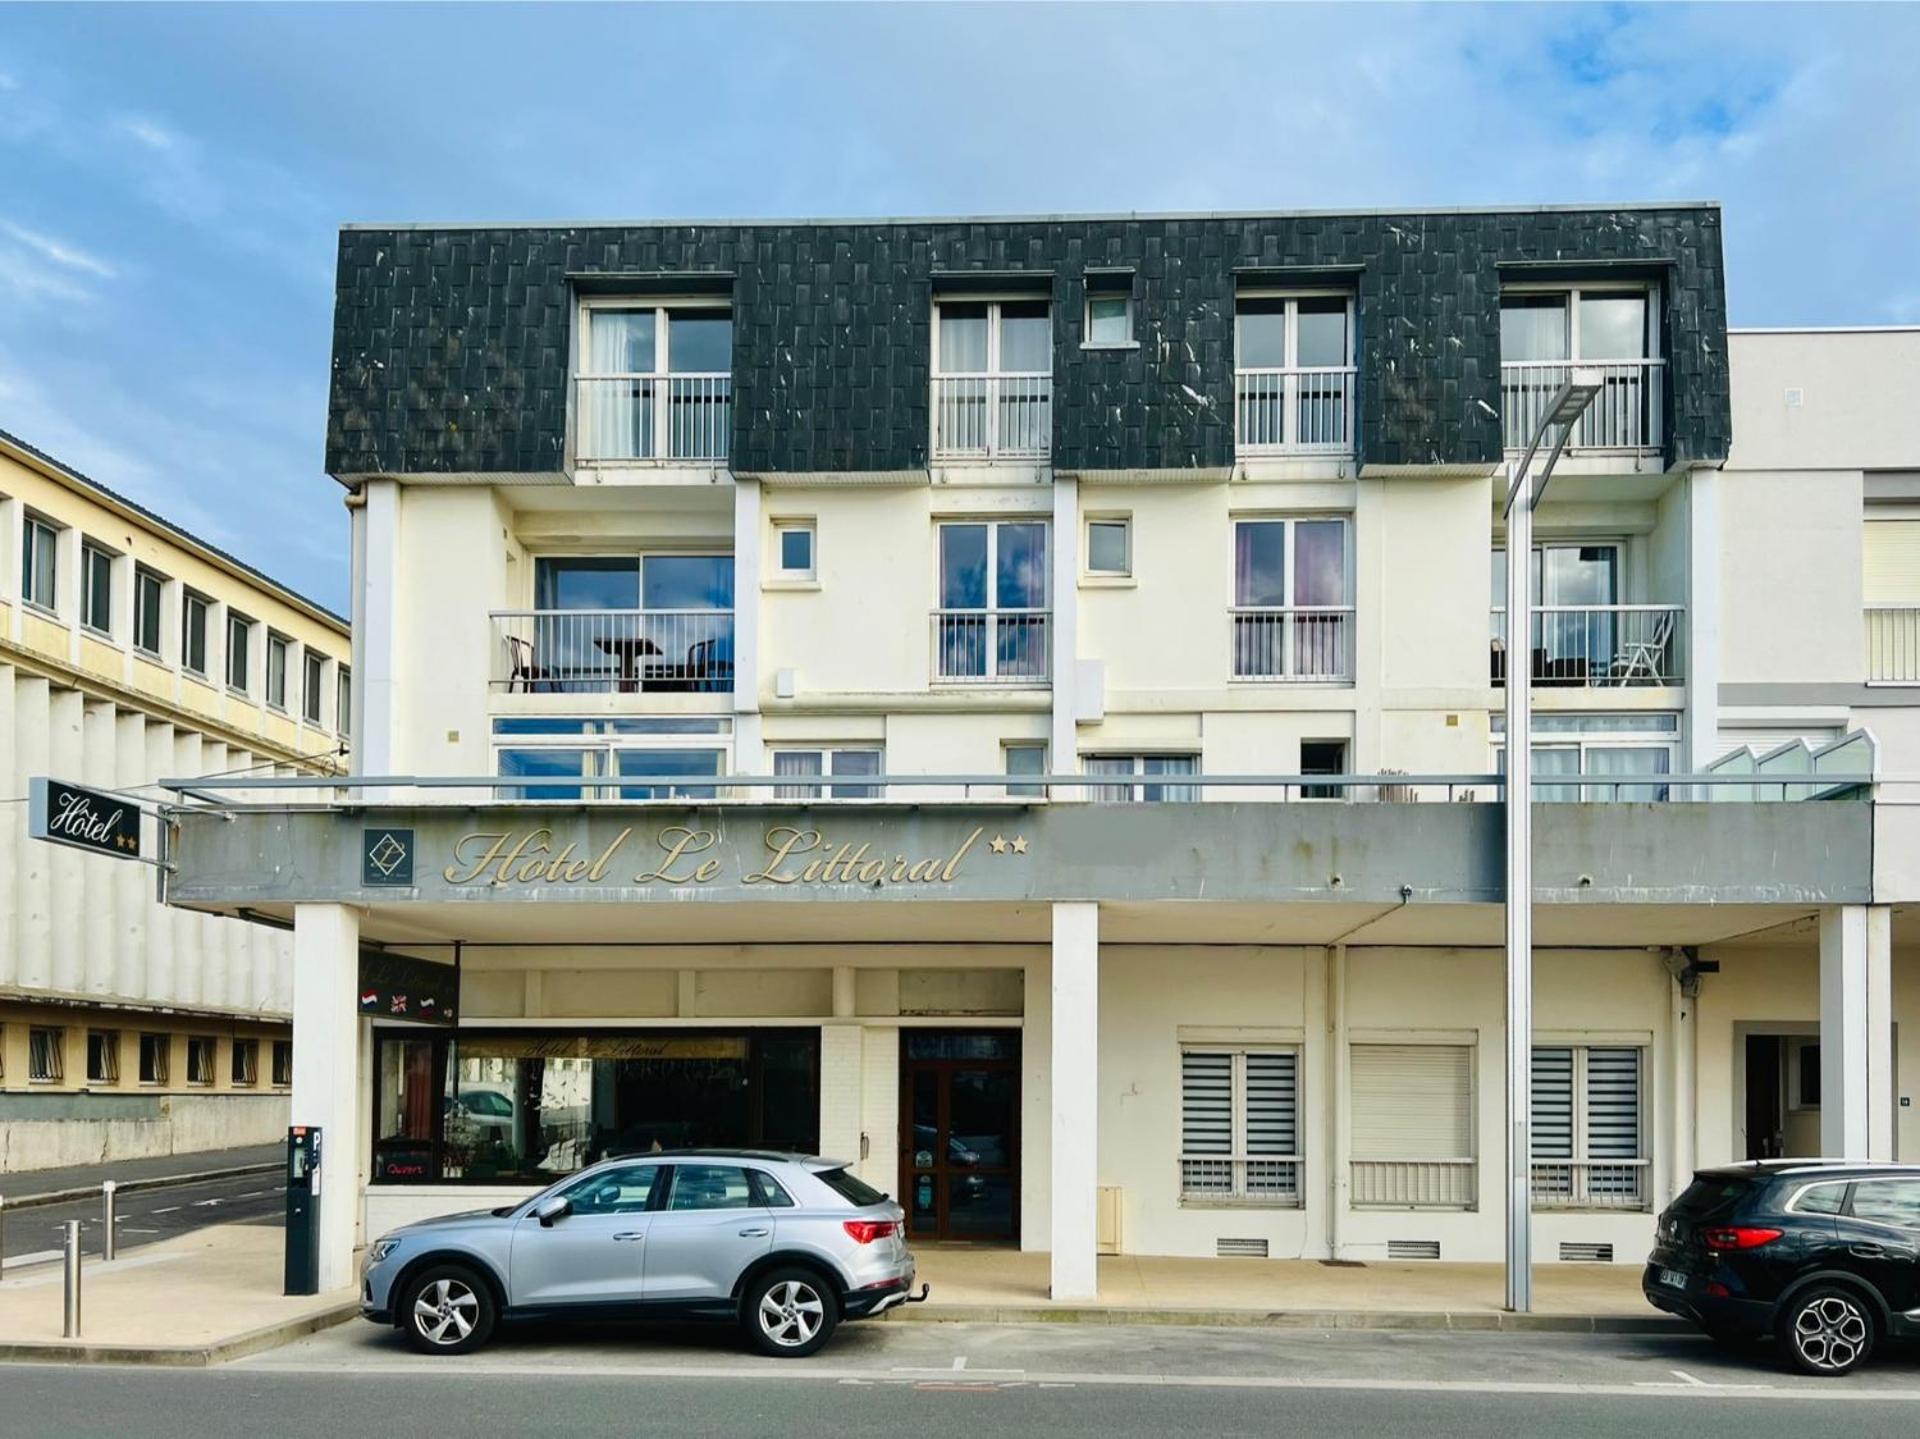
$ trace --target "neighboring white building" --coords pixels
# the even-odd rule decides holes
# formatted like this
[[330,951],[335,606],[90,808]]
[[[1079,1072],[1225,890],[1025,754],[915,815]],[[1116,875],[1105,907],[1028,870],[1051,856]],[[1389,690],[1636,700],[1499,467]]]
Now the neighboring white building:
[[0,792],[0,1139],[0,1173],[268,1142],[285,1134],[291,1079],[291,936],[270,927],[170,910],[158,902],[153,869],[28,841],[27,780],[43,774],[158,799],[155,780],[210,774],[324,774],[344,769],[345,732],[336,713],[348,683],[348,627],[339,617],[6,433],[0,432]]
[[[1641,1260],[1658,1210],[1696,1165],[1785,1151],[1920,1153],[1920,1124],[1893,1083],[1920,1070],[1920,970],[1898,902],[1920,895],[1894,790],[1805,778],[1903,772],[1919,665],[1885,658],[1886,602],[1908,602],[1898,504],[1920,502],[1920,429],[1898,396],[1920,376],[1920,334],[1726,334],[1715,208],[345,232],[328,467],[352,490],[358,747],[365,810],[312,801],[182,816],[175,904],[292,918],[300,956],[295,1111],[354,1164],[357,1202],[328,1210],[326,1264],[343,1277],[352,1240],[411,1216],[499,1201],[605,1153],[703,1142],[795,1146],[841,1155],[907,1205],[913,1235],[1051,1249],[1056,1295],[1091,1293],[1095,1253],[1497,1259],[1504,1160],[1499,724],[1510,646],[1502,595],[1501,459],[1575,360],[1603,367],[1604,388],[1536,517],[1539,616],[1529,643],[1538,799],[1534,1159],[1537,1257]],[[353,975],[365,945],[455,968],[457,1028],[358,1016]]]

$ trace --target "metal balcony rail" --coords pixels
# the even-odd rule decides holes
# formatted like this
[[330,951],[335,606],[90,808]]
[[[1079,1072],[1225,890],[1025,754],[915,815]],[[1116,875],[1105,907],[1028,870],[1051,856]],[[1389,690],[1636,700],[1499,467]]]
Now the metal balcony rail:
[[734,618],[732,610],[647,609],[493,611],[494,659],[491,688],[509,693],[731,693],[734,675]]
[[1240,455],[1273,454],[1351,454],[1353,449],[1353,420],[1356,371],[1353,367],[1246,368],[1235,372],[1236,453]]
[[932,611],[933,678],[939,683],[1030,686],[1047,684],[1050,679],[1050,611],[1027,609],[967,609],[945,608]]
[[1351,1202],[1358,1207],[1469,1209],[1476,1203],[1477,1160],[1465,1158],[1407,1160],[1389,1159],[1351,1159]]
[[1354,676],[1353,645],[1354,610],[1351,605],[1340,606],[1234,607],[1230,608],[1232,679],[1283,682],[1351,682]]
[[1534,1161],[1531,1172],[1531,1189],[1536,1208],[1577,1209],[1644,1210],[1648,1207],[1647,1182],[1651,1162],[1645,1159],[1601,1161]]
[[[1533,607],[1530,672],[1534,686],[1580,688],[1669,686],[1684,682],[1680,637],[1684,630],[1685,607],[1673,605],[1624,605],[1590,606],[1545,605]],[[1496,606],[1491,609],[1490,680],[1497,687],[1505,684],[1509,651],[1505,608]]]
[[646,376],[576,378],[576,455],[581,461],[726,461],[731,449],[731,375],[724,372]]
[[1870,684],[1920,684],[1920,605],[1870,604],[1865,609],[1867,679]]
[[1180,1193],[1183,1199],[1206,1201],[1213,1200],[1257,1199],[1275,1205],[1289,1206],[1301,1203],[1299,1158],[1240,1158],[1182,1155],[1179,1160]]
[[1576,425],[1569,444],[1572,448],[1636,451],[1659,450],[1663,443],[1662,415],[1664,360],[1642,359],[1501,362],[1504,445],[1507,450],[1524,450],[1574,369],[1599,371],[1602,387]]
[[1053,381],[1050,373],[1016,373],[989,375],[942,376],[933,378],[934,459],[1044,458],[1051,454]]

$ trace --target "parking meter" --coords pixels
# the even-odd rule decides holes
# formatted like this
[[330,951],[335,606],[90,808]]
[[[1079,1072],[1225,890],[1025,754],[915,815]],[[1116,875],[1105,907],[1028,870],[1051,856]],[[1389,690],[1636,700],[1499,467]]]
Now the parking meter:
[[321,1129],[309,1126],[292,1126],[288,1131],[284,1279],[283,1292],[287,1295],[311,1295],[318,1292],[319,1222],[322,1164]]

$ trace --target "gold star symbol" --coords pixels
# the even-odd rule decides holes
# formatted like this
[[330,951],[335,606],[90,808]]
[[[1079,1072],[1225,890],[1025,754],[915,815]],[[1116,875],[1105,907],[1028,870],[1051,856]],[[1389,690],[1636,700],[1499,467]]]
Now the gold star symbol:
[[1012,843],[1012,849],[1015,854],[1025,854],[1028,849],[1028,840],[1022,835],[1015,837]]
[[1000,835],[996,834],[990,841],[990,848],[994,854],[1004,854],[1007,849],[1007,841]]

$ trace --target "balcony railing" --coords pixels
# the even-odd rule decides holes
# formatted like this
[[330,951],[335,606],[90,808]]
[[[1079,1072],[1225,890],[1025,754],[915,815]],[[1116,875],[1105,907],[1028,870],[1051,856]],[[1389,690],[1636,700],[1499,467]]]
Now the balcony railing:
[[1354,674],[1352,637],[1354,621],[1353,606],[1295,606],[1287,607],[1233,607],[1230,611],[1232,659],[1232,677],[1238,681],[1351,683]]
[[495,653],[492,687],[511,693],[720,693],[732,691],[734,674],[734,618],[732,610],[651,610],[548,610],[495,612],[491,615]]
[[1476,1200],[1477,1165],[1472,1157],[1423,1160],[1352,1159],[1351,1163],[1351,1202],[1356,1206],[1452,1209],[1472,1209]]
[[1865,617],[1868,682],[1880,684],[1920,684],[1920,605],[1877,604],[1866,606]]
[[[1530,674],[1536,687],[1638,687],[1676,685],[1683,682],[1681,640],[1685,608],[1671,605],[1547,606],[1533,607]],[[1503,606],[1491,610],[1490,682],[1497,687],[1505,684],[1508,654],[1506,613]]]
[[1050,612],[1031,609],[946,609],[932,611],[932,641],[935,680],[941,683],[1004,685],[1046,685],[1050,679]]
[[731,375],[722,373],[605,378],[576,378],[577,457],[583,461],[724,461],[729,456],[731,431]]
[[1578,422],[1570,443],[1571,447],[1623,451],[1659,450],[1663,444],[1662,399],[1664,361],[1659,359],[1627,359],[1602,361],[1523,361],[1502,363],[1502,408],[1505,448],[1522,451],[1574,368],[1599,371],[1602,386]]
[[1599,1162],[1534,1162],[1531,1169],[1533,1198],[1536,1208],[1595,1209],[1638,1211],[1648,1208],[1647,1185],[1649,1161],[1643,1159]]
[[936,377],[932,382],[935,459],[1042,459],[1051,454],[1053,376],[1043,373]]
[[1256,1200],[1274,1206],[1296,1206],[1301,1202],[1300,1183],[1301,1161],[1295,1158],[1239,1158],[1182,1155],[1179,1160],[1180,1191],[1182,1200],[1205,1203],[1211,1201]]
[[1353,404],[1356,370],[1349,368],[1267,368],[1236,371],[1236,452],[1242,456],[1263,454],[1348,455],[1353,451]]

